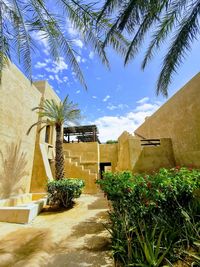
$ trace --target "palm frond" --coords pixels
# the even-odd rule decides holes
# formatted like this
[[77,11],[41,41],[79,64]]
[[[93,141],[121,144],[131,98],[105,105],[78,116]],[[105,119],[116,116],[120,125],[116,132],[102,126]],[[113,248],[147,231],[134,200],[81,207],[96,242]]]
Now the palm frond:
[[42,124],[46,124],[44,125],[48,124],[47,120],[39,120],[39,121],[31,125],[29,129],[27,131],[26,135],[30,135],[29,134],[34,127]]
[[147,14],[144,19],[138,30],[130,44],[127,51],[124,62],[125,65],[131,60],[134,58],[139,49],[144,37],[146,33],[149,29],[154,21],[155,17],[152,18],[150,15],[151,14]]
[[102,18],[104,16],[111,13],[116,9],[119,7],[122,2],[123,1],[115,0],[106,0],[97,19],[97,22],[99,22]]
[[57,125],[61,126],[65,123],[69,122],[73,122],[77,123],[79,119],[81,119],[80,109],[78,109],[78,105],[69,100],[69,96],[67,95],[63,101],[59,103],[58,103],[53,99],[47,99],[39,106],[31,110],[38,110],[39,118],[40,120],[34,124],[30,127],[27,133],[30,133],[31,129],[35,126],[45,123],[45,126],[49,125],[53,126]]
[[167,38],[170,33],[174,28],[178,20],[179,21],[180,20],[182,12],[183,9],[186,8],[186,3],[187,5],[188,0],[181,0],[183,1],[178,1],[169,8],[169,11],[167,8],[167,12],[160,20],[156,30],[151,39],[151,41],[149,46],[145,54],[144,61],[143,59],[142,65],[142,69],[144,69],[148,63],[152,58],[156,50],[160,49],[160,44]]
[[167,96],[168,86],[171,82],[173,73],[176,72],[177,67],[181,64],[183,59],[186,54],[186,53],[191,47],[191,43],[196,39],[198,34],[199,34],[199,29],[198,20],[200,13],[200,1],[196,1],[196,5],[192,6],[190,11],[187,16],[183,19],[177,32],[177,33],[173,39],[172,45],[170,46],[169,50],[164,59],[163,65],[157,84],[157,94],[161,93],[166,96]]
[[[18,22],[17,27],[18,25],[17,33],[18,31],[18,57],[20,57],[22,61],[24,66],[24,70],[27,75],[29,79],[32,79],[32,68],[31,49],[31,39],[30,35],[26,26],[26,23],[24,19],[24,14],[21,12],[24,12],[23,8],[21,7],[19,2],[17,0],[13,0],[14,10],[15,8],[15,13],[17,14]],[[19,44],[20,42],[20,46]]]
[[0,7],[0,81],[1,83],[2,75],[2,71],[9,63],[8,57],[9,59],[10,57],[10,55],[8,41],[6,35],[4,33],[4,27],[3,10],[3,4],[1,4]]

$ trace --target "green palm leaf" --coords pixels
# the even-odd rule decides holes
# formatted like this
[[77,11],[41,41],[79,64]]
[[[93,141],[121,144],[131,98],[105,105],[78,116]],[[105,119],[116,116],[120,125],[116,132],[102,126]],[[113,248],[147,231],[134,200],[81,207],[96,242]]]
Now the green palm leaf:
[[[105,40],[106,45],[115,31],[123,32],[132,39],[127,49],[124,59],[125,65],[132,60],[139,51],[143,42],[144,42],[147,34],[151,35],[150,43],[149,44],[142,63],[142,68],[144,69],[149,61],[151,60],[163,43],[169,36],[174,35],[170,40],[172,41],[162,63],[162,67],[157,84],[157,94],[161,93],[167,97],[168,87],[172,80],[173,75],[185,58],[188,51],[190,51],[192,43],[198,38],[200,30],[199,24],[200,8],[199,9],[200,1],[180,0],[150,0],[144,1],[130,0],[124,1],[106,0],[100,12],[99,19],[106,15],[113,19],[113,26],[107,34]],[[153,29],[153,35],[151,33]]]
[[78,109],[78,105],[69,100],[68,94],[63,101],[58,103],[53,99],[47,99],[43,101],[39,106],[32,109],[33,111],[37,111],[39,116],[39,121],[30,126],[27,132],[28,135],[34,126],[39,126],[38,132],[41,132],[47,126],[53,126],[56,130],[56,142],[55,149],[56,147],[55,166],[55,171],[56,179],[60,179],[64,178],[64,158],[62,144],[63,143],[62,136],[62,128],[64,124],[66,125],[70,123],[77,123],[81,118],[80,109]]
[[[102,18],[97,27],[97,17],[99,13],[96,12],[94,3],[86,3],[81,0],[57,0],[56,5],[61,8],[63,15],[53,14],[49,1],[37,0],[14,0],[6,1],[0,0],[0,79],[1,77],[3,68],[8,64],[8,57],[11,60],[18,58],[19,63],[23,65],[25,73],[29,79],[32,79],[32,58],[37,47],[37,46],[34,40],[34,33],[39,33],[41,38],[45,39],[47,41],[51,55],[54,61],[58,61],[61,56],[65,58],[71,68],[76,74],[77,78],[84,87],[87,88],[82,71],[76,59],[77,53],[74,48],[73,40],[68,36],[64,26],[66,22],[66,16],[71,22],[73,26],[79,33],[85,43],[92,46],[100,58],[103,64],[109,67],[108,60],[104,48],[103,42],[105,36],[111,27],[109,19]],[[125,51],[127,44],[126,40],[119,32],[115,32],[108,42],[119,52]],[[12,47],[12,53],[9,52]]]

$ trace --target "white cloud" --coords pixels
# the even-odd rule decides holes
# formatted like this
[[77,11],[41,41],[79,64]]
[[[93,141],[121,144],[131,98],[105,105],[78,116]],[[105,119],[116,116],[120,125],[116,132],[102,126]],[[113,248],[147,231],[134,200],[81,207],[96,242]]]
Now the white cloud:
[[103,102],[106,102],[110,97],[108,94],[103,100]]
[[138,104],[142,104],[148,102],[149,101],[149,97],[145,97],[137,101]]
[[50,49],[48,41],[48,38],[46,38],[46,34],[45,33],[41,31],[36,31],[38,32],[33,32],[32,34],[33,40],[34,38],[36,42],[37,42],[44,47],[44,50],[42,50],[46,53],[45,54],[49,55],[49,51]]
[[80,56],[76,56],[76,59],[79,64],[81,61],[81,57]]
[[58,90],[55,91],[59,94],[60,94],[60,91]]
[[45,60],[46,63],[50,63],[51,61],[51,59],[45,59]]
[[79,94],[80,92],[80,90],[78,90],[77,89],[76,94]]
[[97,99],[97,96],[92,96],[93,99]]
[[149,103],[145,103],[136,107],[135,111],[143,111],[141,112],[150,111],[154,111],[155,109],[155,107],[159,106],[159,105],[155,103],[153,104]]
[[134,110],[127,113],[121,116],[105,116],[98,118],[94,121],[89,123],[96,124],[99,130],[99,137],[101,142],[104,142],[110,139],[114,139],[117,140],[120,135],[125,131],[127,131],[133,134],[136,129],[144,122],[145,118],[149,116],[155,112],[159,107],[158,103],[154,102],[156,103],[149,103],[149,109],[147,109],[147,105],[145,109],[146,110],[142,110],[142,105],[137,106]]
[[49,48],[45,48],[44,50],[43,48],[43,52],[48,56],[50,55]]
[[53,75],[49,75],[49,79],[54,80],[54,76]]
[[35,65],[35,68],[39,68],[37,69],[43,68],[48,65],[46,64],[48,63],[43,63],[38,61]]
[[66,82],[70,79],[66,76],[64,76],[63,79],[64,82]]
[[66,23],[67,30],[70,35],[70,36],[74,37],[78,35],[78,31],[74,28],[73,24],[71,23],[69,19],[68,20],[67,18]]
[[55,81],[56,79],[58,83],[63,83],[63,82],[56,73],[55,77]]
[[37,74],[39,75],[34,75],[33,78],[34,80],[43,79],[46,77],[42,74]]
[[92,59],[94,58],[94,52],[92,50],[89,54],[89,58]]
[[38,74],[39,79],[40,78],[44,78],[44,75],[42,74]]
[[76,46],[80,48],[84,47],[83,46],[83,42],[79,39],[74,39],[73,41]]
[[128,108],[128,105],[124,104],[120,104],[116,105],[109,104],[107,107],[107,109],[112,110],[119,109],[123,110],[124,108]]
[[64,71],[62,70],[67,70],[68,68],[68,66],[65,62],[63,57],[60,57],[58,62],[53,62],[53,67],[50,68],[50,67],[45,68],[45,69],[47,72],[51,72],[57,74],[60,72]]

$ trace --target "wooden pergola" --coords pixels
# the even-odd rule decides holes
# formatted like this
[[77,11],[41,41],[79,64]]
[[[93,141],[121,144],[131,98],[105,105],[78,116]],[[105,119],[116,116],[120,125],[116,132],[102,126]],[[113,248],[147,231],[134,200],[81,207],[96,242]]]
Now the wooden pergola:
[[[64,137],[64,142],[70,143],[71,142],[70,137],[75,136],[77,140],[77,142],[96,142],[100,143],[98,136],[98,129],[96,125],[87,125],[83,126],[78,126],[68,127],[64,127],[63,131]],[[74,142],[73,140],[72,142]]]

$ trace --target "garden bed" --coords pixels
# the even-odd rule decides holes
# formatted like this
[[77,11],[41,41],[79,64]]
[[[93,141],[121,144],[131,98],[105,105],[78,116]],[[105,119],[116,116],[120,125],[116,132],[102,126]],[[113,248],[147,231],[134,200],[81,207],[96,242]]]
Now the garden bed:
[[176,266],[175,263],[185,262],[194,266],[200,266],[200,207],[199,203],[200,171],[193,169],[176,167],[172,169],[162,169],[158,172],[150,174],[143,174],[133,175],[129,172],[117,173],[105,173],[103,180],[98,181],[111,203],[112,208],[110,211],[110,224],[109,228],[112,238],[112,245],[114,257],[118,266]]

